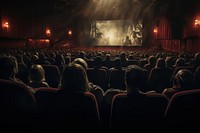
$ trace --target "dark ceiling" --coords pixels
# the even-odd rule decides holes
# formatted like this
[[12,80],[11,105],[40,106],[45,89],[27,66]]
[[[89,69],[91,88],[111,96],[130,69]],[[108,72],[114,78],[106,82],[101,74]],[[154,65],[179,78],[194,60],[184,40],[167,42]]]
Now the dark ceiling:
[[38,15],[44,16],[53,15],[65,15],[69,17],[70,16],[79,16],[94,19],[115,19],[132,18],[136,18],[140,17],[144,15],[150,15],[150,13],[154,13],[156,10],[157,14],[161,9],[165,8],[167,10],[171,10],[172,4],[172,3],[176,3],[184,5],[184,4],[189,5],[194,2],[199,0],[5,0],[5,1],[1,3],[2,8],[12,7],[11,8],[11,9],[15,9],[22,12]]
[[141,10],[141,8],[143,8],[151,6],[156,6],[162,4],[162,3],[170,1],[171,0],[4,0],[6,1],[2,2],[1,6],[6,7],[11,6],[9,7],[15,8],[22,11],[32,13],[36,13],[37,15],[42,14],[48,13],[51,14],[63,13],[73,15],[91,16],[95,16],[99,14],[102,16],[102,14],[106,14],[109,16],[115,14],[120,14],[124,15],[128,12],[133,12],[136,10]]

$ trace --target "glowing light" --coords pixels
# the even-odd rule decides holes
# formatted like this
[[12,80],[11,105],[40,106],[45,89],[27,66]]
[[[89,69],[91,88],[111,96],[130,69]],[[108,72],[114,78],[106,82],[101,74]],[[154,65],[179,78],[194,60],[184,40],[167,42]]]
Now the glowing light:
[[153,30],[154,33],[158,33],[158,28],[156,26]]
[[51,31],[48,27],[46,30],[46,35],[49,36],[51,35]]
[[70,29],[68,32],[69,37],[70,36],[72,35],[72,31]]
[[198,19],[196,19],[194,23],[195,26],[198,27],[200,26],[200,20]]
[[9,28],[9,21],[8,23],[7,21],[3,23],[2,26],[4,28]]
[[48,42],[46,43],[50,42],[49,39],[46,39],[45,42]]

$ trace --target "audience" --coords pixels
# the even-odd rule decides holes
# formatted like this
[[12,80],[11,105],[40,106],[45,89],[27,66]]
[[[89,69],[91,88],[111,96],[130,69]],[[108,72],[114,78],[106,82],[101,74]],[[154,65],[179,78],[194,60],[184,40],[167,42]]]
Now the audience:
[[[148,132],[147,128],[155,130],[161,126],[166,106],[168,102],[174,94],[181,91],[199,88],[199,56],[199,52],[195,55],[185,53],[181,54],[164,52],[160,53],[153,51],[148,52],[144,51],[105,51],[73,50],[70,49],[66,50],[32,50],[28,51],[18,50],[11,50],[0,50],[0,79],[7,80],[26,85],[32,93],[36,93],[33,88],[48,87],[46,88],[52,87],[45,80],[45,72],[42,65],[47,64],[58,66],[62,75],[60,85],[56,88],[61,89],[53,97],[49,96],[51,98],[52,108],[49,108],[50,111],[62,112],[65,102],[69,104],[73,101],[84,103],[85,93],[93,94],[97,101],[97,106],[96,110],[100,110],[101,122],[108,125],[110,117],[111,119],[111,128],[121,127],[133,125],[135,128],[139,127],[144,128],[144,130]],[[106,80],[106,89],[93,81],[99,74],[92,75],[96,77],[90,77],[90,82],[88,79],[89,71],[92,70],[105,69],[107,76],[102,76],[100,77]],[[111,85],[111,73],[113,70],[122,71],[126,70],[125,75],[121,76],[113,75],[117,80],[119,77],[125,86],[124,89],[111,89],[111,86],[117,86],[118,82]],[[28,79],[29,77],[29,82],[24,82],[21,76],[17,76],[18,74],[19,65],[23,65],[29,75],[23,75]],[[148,92],[149,88],[148,84],[150,81],[151,74],[157,78],[151,88],[152,92]],[[172,74],[176,68],[186,66],[190,67],[194,70],[181,69],[174,77]],[[141,67],[134,65],[127,66],[127,62],[133,60],[139,63]],[[168,83],[166,75],[170,75],[170,79],[174,79],[173,84],[165,85],[164,82]],[[160,89],[159,92],[156,88],[157,83]],[[156,74],[157,71],[163,71],[159,74]],[[82,116],[79,115],[75,118],[77,119]],[[73,100],[69,99],[69,97],[74,97]],[[97,113],[98,120],[99,122],[99,114]],[[61,118],[62,114],[58,117]],[[155,92],[163,93],[159,94]],[[78,98],[79,95],[82,98]],[[85,118],[87,120],[87,114]]]
[[127,130],[128,129],[133,127],[130,126],[133,125],[135,130],[139,129],[142,131],[151,131],[151,128],[159,128],[159,123],[163,120],[166,107],[167,107],[168,101],[165,97],[160,94],[148,92],[146,93],[141,92],[142,85],[143,85],[144,76],[144,72],[139,66],[133,65],[131,65],[127,67],[125,78],[126,88],[127,92],[126,93],[118,94],[113,98],[112,106],[111,123],[111,127],[115,129],[116,128],[123,129],[125,125]]

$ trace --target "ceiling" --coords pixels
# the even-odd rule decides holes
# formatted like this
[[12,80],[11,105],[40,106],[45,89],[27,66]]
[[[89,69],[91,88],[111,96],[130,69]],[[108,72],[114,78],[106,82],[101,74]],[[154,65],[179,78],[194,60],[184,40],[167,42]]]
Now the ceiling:
[[158,10],[164,7],[168,9],[169,9],[168,6],[172,3],[188,2],[190,3],[195,1],[197,0],[6,0],[2,2],[1,3],[2,8],[9,7],[11,7],[11,9],[16,8],[19,12],[19,10],[26,13],[30,13],[32,14],[44,16],[53,15],[65,15],[69,17],[70,16],[80,16],[85,18],[98,19],[115,19],[132,18],[136,18],[140,17],[144,15],[148,15],[151,13],[160,11]]
[[[149,6],[153,6],[158,5],[161,3],[168,1],[169,0],[6,0],[2,2],[1,3],[2,7],[9,7],[16,8],[23,11],[28,12],[36,13],[37,15],[45,13],[53,14],[62,13],[74,15],[91,16],[95,16],[99,14],[106,14],[109,16],[112,14],[121,14],[125,15],[125,12],[131,12],[136,11],[132,9],[142,10],[140,9]],[[40,12],[39,14],[37,13]]]

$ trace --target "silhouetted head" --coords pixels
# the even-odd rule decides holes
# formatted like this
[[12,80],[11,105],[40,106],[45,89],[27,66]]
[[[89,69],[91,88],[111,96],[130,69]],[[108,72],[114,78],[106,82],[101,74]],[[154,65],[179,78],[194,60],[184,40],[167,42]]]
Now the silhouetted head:
[[165,59],[166,67],[168,68],[172,68],[173,66],[173,62],[174,64],[173,59],[172,57],[168,57]]
[[95,66],[97,67],[101,67],[102,63],[102,58],[99,56],[98,55],[95,59]]
[[163,58],[159,58],[156,63],[156,68],[165,68],[166,67],[165,60]]
[[106,58],[105,59],[106,61],[110,61],[110,54],[106,54]]
[[80,51],[80,58],[84,58],[85,56],[85,52],[84,51]]
[[198,60],[200,60],[200,53],[196,53],[195,55],[195,59]]
[[13,79],[18,72],[18,66],[17,59],[15,57],[11,56],[7,57],[9,56],[3,56],[5,57],[1,57],[0,60],[0,78],[5,79],[13,78],[11,79]]
[[63,74],[61,78],[61,88],[67,91],[74,91],[85,92],[87,90],[88,86],[88,82],[87,75],[85,70],[81,65],[77,64],[72,64],[68,66],[64,69]]
[[121,67],[122,66],[121,59],[117,57],[114,59],[115,67],[116,68],[118,69],[121,68]]
[[30,70],[29,75],[30,80],[34,82],[41,82],[45,81],[45,73],[43,67],[40,65],[33,65]]
[[150,56],[148,59],[148,63],[152,65],[155,65],[156,63],[156,57],[154,56]]
[[66,56],[65,59],[65,65],[67,65],[71,63],[71,57],[70,56]]
[[65,64],[65,60],[63,56],[64,55],[61,55],[57,54],[55,60],[55,65],[64,65]]
[[80,58],[77,58],[71,63],[75,64],[73,63],[81,65],[86,71],[88,69],[88,65],[86,61],[84,59]]
[[185,66],[185,60],[182,58],[178,58],[175,63],[175,67],[180,67]]
[[136,89],[140,89],[142,86],[144,82],[144,72],[139,66],[135,65],[131,65],[127,67],[125,75],[125,80],[127,87],[127,93],[131,93],[132,92]]
[[181,69],[181,71],[180,69],[176,75],[175,74],[173,86],[175,89],[179,89],[184,90],[192,89],[194,81],[193,83],[193,73],[190,71],[186,69]]

